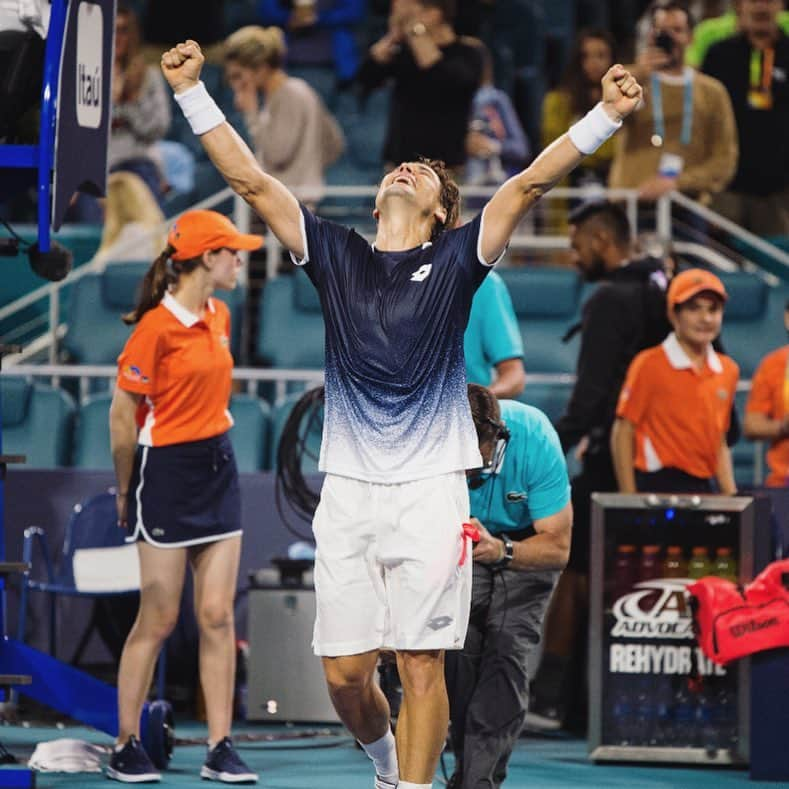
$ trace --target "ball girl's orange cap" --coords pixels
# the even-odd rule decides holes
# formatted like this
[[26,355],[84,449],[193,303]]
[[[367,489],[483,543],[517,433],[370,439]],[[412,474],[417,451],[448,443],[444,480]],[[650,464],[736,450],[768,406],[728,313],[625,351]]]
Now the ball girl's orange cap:
[[684,303],[700,293],[711,292],[725,302],[729,297],[722,282],[715,274],[703,269],[693,268],[682,272],[673,278],[669,286],[667,297],[668,306],[671,308]]
[[168,235],[168,244],[175,249],[171,259],[178,261],[188,260],[200,256],[203,252],[227,248],[237,250],[257,250],[263,245],[263,237],[259,235],[242,234],[226,216],[212,210],[192,210],[186,212],[178,218],[171,228]]

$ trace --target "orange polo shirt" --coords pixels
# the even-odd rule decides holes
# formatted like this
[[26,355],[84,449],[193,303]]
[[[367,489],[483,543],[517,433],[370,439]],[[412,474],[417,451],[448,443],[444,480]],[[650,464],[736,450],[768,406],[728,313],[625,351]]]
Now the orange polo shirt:
[[[758,413],[775,420],[781,420],[787,415],[789,391],[785,391],[787,365],[789,361],[789,344],[767,355],[760,364],[752,380],[752,386],[746,407],[746,413]],[[789,438],[785,437],[772,441],[767,454],[767,461],[770,471],[766,484],[772,487],[785,487],[789,482]]]
[[673,332],[662,344],[639,353],[631,363],[617,406],[617,416],[634,424],[636,445],[635,468],[645,472],[651,472],[672,466],[699,478],[712,478],[717,470],[718,452],[728,430],[739,370],[735,362],[727,356],[716,354],[710,347],[705,366],[700,370],[695,369]]
[[222,434],[234,424],[228,409],[231,387],[233,360],[229,349],[230,317],[227,305],[216,299],[209,299],[202,316],[196,316],[180,305],[172,295],[167,293],[160,304],[147,312],[136,326],[118,359],[118,373],[117,384],[121,389],[144,396],[137,413],[140,445],[159,446],[200,440]]

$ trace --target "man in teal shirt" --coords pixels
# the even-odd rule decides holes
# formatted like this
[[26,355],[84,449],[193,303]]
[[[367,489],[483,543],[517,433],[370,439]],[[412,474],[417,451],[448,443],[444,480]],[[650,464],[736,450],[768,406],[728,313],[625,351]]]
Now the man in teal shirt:
[[464,349],[468,381],[489,387],[498,398],[516,398],[524,391],[526,377],[523,362],[523,346],[519,327],[510,295],[502,278],[494,271],[489,274],[475,293],[464,339]]
[[473,551],[473,580],[470,624],[463,651],[446,653],[446,677],[450,702],[451,736],[457,766],[448,787],[463,789],[500,786],[506,776],[507,764],[527,712],[529,680],[527,669],[529,660],[539,644],[543,618],[560,571],[569,557],[572,516],[569,483],[564,455],[557,435],[547,417],[536,408],[513,401],[498,402],[488,388],[470,384],[469,399],[485,467],[468,473],[472,521],[481,535]]

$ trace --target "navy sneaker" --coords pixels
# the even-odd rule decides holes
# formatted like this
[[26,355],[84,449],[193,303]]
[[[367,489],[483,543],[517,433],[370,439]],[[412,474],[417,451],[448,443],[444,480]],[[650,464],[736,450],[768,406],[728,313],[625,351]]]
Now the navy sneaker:
[[161,775],[156,769],[139,740],[134,736],[130,736],[125,745],[119,750],[113,751],[106,771],[107,777],[118,781],[130,783],[157,782],[161,780]]
[[225,737],[208,752],[205,762],[201,769],[201,778],[229,783],[256,783],[258,779],[258,774],[251,771],[235,750],[230,737]]

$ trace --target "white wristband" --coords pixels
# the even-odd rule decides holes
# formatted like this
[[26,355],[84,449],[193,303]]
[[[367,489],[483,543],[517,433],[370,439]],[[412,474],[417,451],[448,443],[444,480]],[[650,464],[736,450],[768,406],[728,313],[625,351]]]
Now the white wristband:
[[175,99],[192,129],[196,135],[202,135],[222,124],[226,117],[207,91],[203,82],[199,81],[196,85],[181,93],[175,93]]
[[613,121],[603,107],[602,103],[599,103],[580,120],[570,127],[568,134],[572,142],[581,154],[588,155],[593,153],[622,126],[622,121]]

